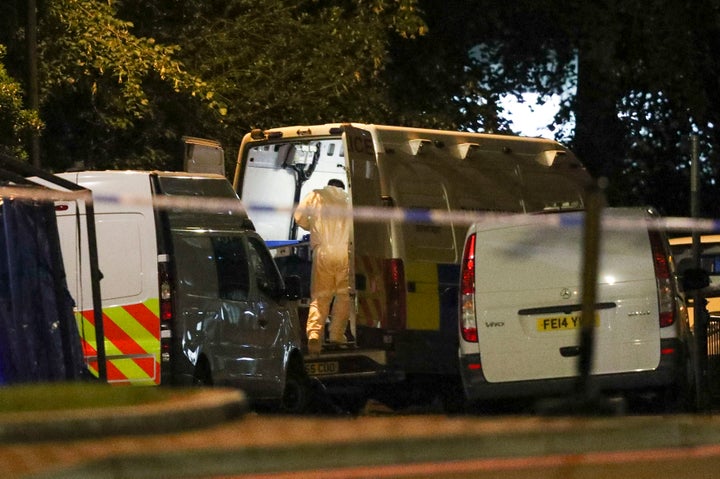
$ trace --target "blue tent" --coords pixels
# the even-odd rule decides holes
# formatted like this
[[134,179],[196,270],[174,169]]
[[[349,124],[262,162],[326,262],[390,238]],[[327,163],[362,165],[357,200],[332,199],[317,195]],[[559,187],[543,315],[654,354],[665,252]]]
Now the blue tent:
[[[1,197],[0,202],[0,384],[30,382],[71,380],[81,378],[84,367],[80,340],[73,312],[73,301],[68,292],[59,241],[57,225],[53,202]],[[13,186],[17,186],[17,179],[13,177]],[[0,181],[5,176],[0,171]]]

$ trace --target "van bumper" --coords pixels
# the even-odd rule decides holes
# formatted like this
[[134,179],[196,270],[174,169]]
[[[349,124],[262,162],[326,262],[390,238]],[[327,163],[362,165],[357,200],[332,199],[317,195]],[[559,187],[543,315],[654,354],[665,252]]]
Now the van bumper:
[[305,357],[305,370],[310,377],[315,377],[325,384],[348,382],[362,384],[398,382],[405,378],[403,372],[387,366],[387,351],[375,349],[352,348],[347,350],[325,351],[317,358]]
[[[492,383],[487,382],[481,369],[477,369],[477,365],[482,363],[479,353],[460,357],[460,369],[463,386],[467,400],[471,401],[493,399],[533,397],[544,397],[569,394],[577,389],[578,377],[551,378],[539,380]],[[657,368],[652,370],[596,375],[591,377],[592,385],[603,391],[631,391],[666,388],[677,384],[685,372],[685,350],[681,341],[677,339],[661,339],[661,358]]]

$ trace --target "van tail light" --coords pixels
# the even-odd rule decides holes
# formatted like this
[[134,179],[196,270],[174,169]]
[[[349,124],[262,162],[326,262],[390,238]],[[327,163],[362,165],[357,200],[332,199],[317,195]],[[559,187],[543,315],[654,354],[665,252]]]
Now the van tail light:
[[475,310],[475,254],[476,234],[471,234],[467,239],[464,248],[461,269],[461,282],[459,294],[460,311],[459,324],[461,334],[463,339],[468,342],[478,342],[478,333]]
[[169,258],[165,255],[160,255],[158,259],[159,302],[161,353],[161,362],[166,363],[170,361],[171,351],[172,328],[171,325],[174,319],[172,280],[171,273],[169,267]]
[[675,321],[675,299],[673,293],[673,289],[672,278],[670,272],[668,248],[664,245],[662,237],[658,231],[649,231],[652,252],[658,293],[659,319],[660,327],[667,327],[673,325]]
[[404,267],[402,259],[385,259],[383,265],[385,289],[386,293],[386,315],[384,327],[388,329],[403,330],[406,328],[406,293]]
[[161,270],[159,275],[160,307],[160,314],[161,322],[165,322],[172,321],[173,317],[172,292],[170,276],[168,272],[163,270],[167,268],[160,268]]

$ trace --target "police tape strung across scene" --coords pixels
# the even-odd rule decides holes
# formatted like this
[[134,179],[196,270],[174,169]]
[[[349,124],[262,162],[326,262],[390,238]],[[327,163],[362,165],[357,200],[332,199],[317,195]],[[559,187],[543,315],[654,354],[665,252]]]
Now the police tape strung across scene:
[[[525,214],[486,212],[459,210],[441,210],[388,207],[355,207],[349,211],[344,208],[327,208],[326,215],[350,215],[357,221],[386,223],[396,221],[407,223],[447,225],[468,225],[486,222],[500,222],[510,225],[518,221],[526,224],[527,218]],[[198,212],[224,210],[245,213],[249,210],[293,213],[294,209],[260,204],[245,205],[242,201],[225,198],[157,197],[150,200],[146,197],[124,194],[94,194],[93,203],[109,203],[131,205],[139,205],[151,203],[158,209],[179,209]],[[604,219],[602,224],[604,228],[620,229],[648,228],[648,220],[661,230],[674,231],[720,232],[720,219],[677,217],[662,217],[657,219],[647,220],[623,219],[618,218]],[[0,190],[0,197],[41,201],[72,201],[80,198],[77,192],[52,190],[41,188],[2,186]],[[575,219],[568,219],[562,215],[533,214],[534,220],[539,224],[555,225],[563,227],[583,226]]]

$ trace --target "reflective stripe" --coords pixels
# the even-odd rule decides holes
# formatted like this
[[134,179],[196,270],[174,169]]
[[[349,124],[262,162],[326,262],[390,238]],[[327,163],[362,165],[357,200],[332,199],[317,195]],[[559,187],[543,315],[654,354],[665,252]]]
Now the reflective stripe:
[[[142,303],[103,309],[103,323],[104,327],[108,382],[115,383],[148,384],[160,384],[160,333],[159,300],[153,299]],[[85,310],[78,318],[83,348],[88,369],[97,377],[98,373],[93,310]]]

